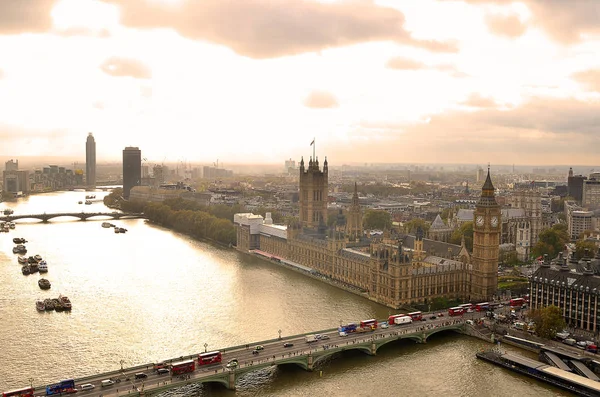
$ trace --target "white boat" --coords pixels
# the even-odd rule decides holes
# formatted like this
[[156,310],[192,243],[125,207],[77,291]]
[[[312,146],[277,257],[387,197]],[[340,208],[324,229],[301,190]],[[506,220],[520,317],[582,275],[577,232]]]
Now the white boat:
[[103,222],[102,225],[103,228],[108,228],[112,227],[111,223],[107,222]]
[[9,228],[11,229],[15,229],[16,225],[14,222],[9,222]]
[[89,200],[86,200],[85,203],[87,205],[89,205],[93,203]]
[[38,262],[42,261],[43,257],[42,259],[41,255],[37,254],[34,257],[34,259]]
[[28,263],[28,259],[27,258],[23,256],[19,256],[18,259],[18,263],[21,264],[26,264]]
[[39,262],[38,266],[38,270],[40,273],[44,273],[48,272],[48,268],[47,263],[45,260],[43,260]]
[[45,305],[44,301],[42,301],[38,299],[36,302],[36,309],[39,311],[45,311]]

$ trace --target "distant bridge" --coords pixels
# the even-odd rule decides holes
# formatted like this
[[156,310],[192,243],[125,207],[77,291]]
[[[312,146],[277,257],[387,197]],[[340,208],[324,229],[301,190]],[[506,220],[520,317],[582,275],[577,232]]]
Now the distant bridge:
[[73,217],[83,221],[86,221],[91,218],[98,217],[109,217],[113,219],[128,219],[143,218],[145,217],[143,213],[115,212],[70,212],[66,213],[53,213],[31,214],[12,215],[0,217],[0,221],[14,221],[22,219],[37,219],[46,222],[54,218],[63,217]]

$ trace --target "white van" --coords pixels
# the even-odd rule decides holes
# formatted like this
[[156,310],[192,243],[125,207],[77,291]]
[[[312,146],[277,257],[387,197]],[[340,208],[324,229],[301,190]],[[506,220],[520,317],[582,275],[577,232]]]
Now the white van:
[[102,380],[101,382],[101,386],[103,387],[108,386],[110,386],[116,383],[111,379],[107,379],[109,380]]
[[81,391],[91,390],[95,388],[96,387],[92,384],[89,383],[80,385]]

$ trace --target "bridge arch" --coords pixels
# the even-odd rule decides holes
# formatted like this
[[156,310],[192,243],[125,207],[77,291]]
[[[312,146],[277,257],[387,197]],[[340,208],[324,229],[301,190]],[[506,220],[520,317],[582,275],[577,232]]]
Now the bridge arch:
[[436,334],[443,333],[451,331],[455,331],[464,329],[464,324],[457,324],[455,325],[437,328],[432,328],[434,329],[427,330],[425,339],[426,339]]
[[321,351],[318,355],[313,355],[313,367],[327,358],[337,353],[347,352],[354,350],[360,351],[368,355],[372,355],[371,348],[371,342],[368,342],[368,344],[354,345],[348,345],[333,349]]
[[416,343],[421,343],[423,342],[423,338],[417,335],[413,334],[411,335],[400,335],[399,334],[397,338],[387,338],[377,341],[376,345],[376,349],[378,350],[385,345],[403,340],[411,340],[415,342]]

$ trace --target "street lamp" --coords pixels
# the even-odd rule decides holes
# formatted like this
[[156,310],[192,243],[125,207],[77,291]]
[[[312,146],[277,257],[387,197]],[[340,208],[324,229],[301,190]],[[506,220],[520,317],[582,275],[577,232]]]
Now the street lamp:
[[279,336],[279,340],[281,340],[281,334],[282,332],[280,328],[278,331]]
[[28,379],[30,383],[30,387],[33,388],[33,380],[35,379],[32,378],[30,378]]
[[123,371],[123,365],[125,362],[125,360],[121,359],[120,362],[121,368],[122,373]]
[[204,343],[205,351],[206,354],[207,350],[208,343]]

